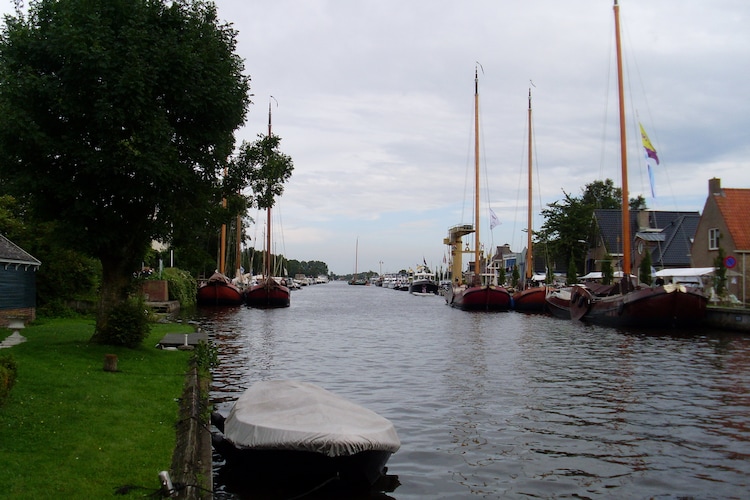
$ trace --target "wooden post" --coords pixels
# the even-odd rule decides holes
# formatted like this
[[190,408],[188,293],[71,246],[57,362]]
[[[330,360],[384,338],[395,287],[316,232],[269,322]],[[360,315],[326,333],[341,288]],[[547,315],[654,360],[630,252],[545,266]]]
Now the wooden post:
[[114,354],[105,354],[105,358],[104,363],[103,370],[109,372],[117,372],[118,357]]

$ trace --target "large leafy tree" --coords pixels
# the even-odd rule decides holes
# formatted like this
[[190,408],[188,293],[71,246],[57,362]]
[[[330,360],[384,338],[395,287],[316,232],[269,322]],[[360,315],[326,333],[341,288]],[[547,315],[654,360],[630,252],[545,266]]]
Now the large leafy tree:
[[[595,235],[595,229],[593,215],[595,209],[619,209],[621,205],[621,189],[615,187],[611,178],[604,181],[598,180],[586,185],[579,197],[563,192],[564,198],[549,204],[541,211],[545,221],[536,235],[538,243],[547,245],[548,253],[556,262],[575,262],[580,271],[584,271],[583,266],[588,243]],[[631,207],[644,204],[642,197],[630,201]]]
[[234,132],[244,121],[249,104],[249,78],[243,75],[243,61],[235,54],[236,33],[230,25],[218,22],[215,4],[198,0],[40,0],[31,4],[26,15],[6,16],[0,42],[0,176],[10,192],[26,200],[37,219],[57,222],[59,240],[102,261],[102,287],[94,340],[104,342],[111,313],[126,298],[131,275],[153,239],[168,241],[193,235],[196,227],[207,227],[219,219],[217,201],[243,188],[241,176],[222,176],[234,146]]
[[260,135],[258,139],[252,143],[244,142],[240,147],[239,153],[233,162],[235,175],[239,176],[236,183],[248,182],[253,191],[252,200],[253,204],[261,209],[269,209],[274,206],[277,198],[283,194],[284,184],[291,176],[293,169],[293,159],[280,151],[280,137],[272,134],[267,136]]

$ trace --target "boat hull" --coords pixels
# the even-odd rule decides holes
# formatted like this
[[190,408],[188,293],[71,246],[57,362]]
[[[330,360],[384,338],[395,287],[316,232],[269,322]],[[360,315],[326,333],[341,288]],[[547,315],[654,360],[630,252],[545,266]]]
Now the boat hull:
[[668,328],[675,327],[695,327],[701,324],[706,315],[707,298],[699,289],[678,285],[661,286],[635,289],[629,292],[600,297],[594,295],[584,287],[577,286],[573,288],[570,305],[571,319],[607,326]]
[[293,481],[298,484],[319,485],[335,477],[338,485],[354,489],[365,489],[370,487],[387,474],[386,464],[392,455],[392,451],[378,450],[366,450],[352,455],[331,457],[324,454],[307,451],[285,450],[266,450],[244,449],[236,447],[229,441],[220,436],[215,435],[213,439],[214,448],[225,460],[232,474],[237,474],[242,481],[283,484]]
[[546,306],[549,313],[556,317],[563,319],[570,319],[570,290],[566,288],[567,289],[553,289],[548,292],[546,298],[547,306]]
[[446,295],[446,302],[451,306],[466,311],[506,311],[510,310],[512,301],[510,293],[503,287],[491,285],[485,286],[459,287],[450,289]]
[[547,293],[547,287],[531,287],[513,294],[513,307],[516,311],[525,312],[545,312],[547,309],[546,297]]
[[431,295],[438,294],[439,290],[439,284],[433,281],[414,281],[409,286],[409,292],[414,295]]
[[290,306],[290,292],[289,288],[279,283],[272,279],[264,279],[261,283],[251,286],[245,293],[245,301],[248,306],[259,308],[282,308]]
[[243,304],[243,292],[237,287],[227,281],[229,280],[221,276],[221,279],[212,277],[208,282],[198,288],[197,292],[196,301],[199,306],[234,306]]
[[385,464],[393,453],[399,449],[400,441],[391,422],[374,412],[311,383],[289,380],[266,380],[255,383],[239,397],[226,418],[212,413],[212,422],[221,434],[214,434],[213,443],[216,451],[222,454],[231,468],[266,483],[275,481],[305,483],[317,486],[333,479],[350,487],[368,487],[385,475]]

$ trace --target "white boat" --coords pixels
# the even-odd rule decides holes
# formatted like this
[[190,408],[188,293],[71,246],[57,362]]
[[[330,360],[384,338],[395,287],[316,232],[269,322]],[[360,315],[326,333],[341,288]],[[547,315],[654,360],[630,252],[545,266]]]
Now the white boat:
[[426,266],[419,265],[416,272],[413,275],[412,281],[409,286],[409,292],[414,295],[433,295],[438,294],[439,285],[435,279],[435,274]]
[[214,415],[214,424],[223,432],[223,436],[215,436],[214,446],[232,466],[240,466],[250,480],[286,481],[297,480],[314,484],[321,484],[334,478],[342,484],[355,487],[369,487],[386,474],[385,465],[391,455],[400,448],[400,441],[392,423],[376,413],[311,383],[286,380],[256,382],[240,396],[224,420]]

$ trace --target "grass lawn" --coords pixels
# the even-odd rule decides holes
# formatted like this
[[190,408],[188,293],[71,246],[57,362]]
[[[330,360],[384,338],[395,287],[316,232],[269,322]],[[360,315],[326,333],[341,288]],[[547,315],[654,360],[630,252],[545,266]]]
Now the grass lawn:
[[[5,405],[0,408],[0,497],[37,499],[86,498],[112,498],[118,486],[133,485],[144,488],[134,490],[124,498],[141,497],[159,488],[158,471],[170,469],[175,440],[175,425],[178,415],[178,399],[181,395],[190,354],[182,351],[164,351],[154,347],[165,333],[189,333],[193,328],[182,324],[152,324],[151,334],[138,349],[117,348],[88,344],[94,329],[94,320],[80,319],[41,320],[21,331],[27,342],[0,351],[3,355],[9,352],[18,363],[18,378]],[[118,372],[103,371],[105,354],[117,354]],[[0,329],[0,341],[12,332],[6,329]]]

